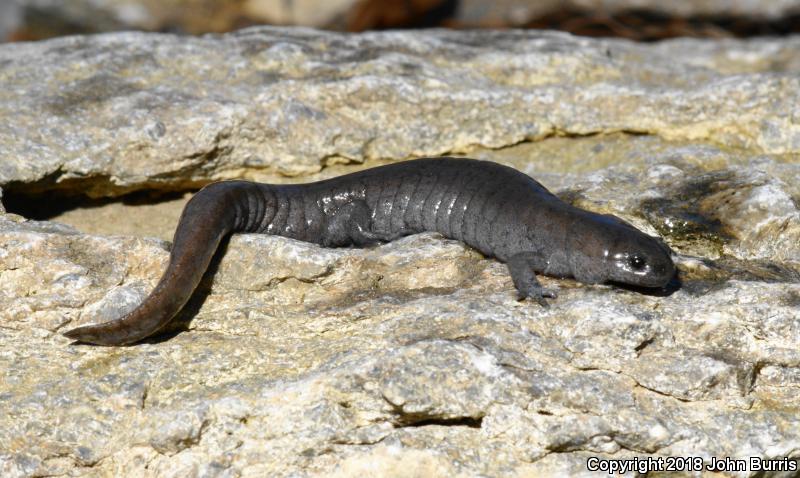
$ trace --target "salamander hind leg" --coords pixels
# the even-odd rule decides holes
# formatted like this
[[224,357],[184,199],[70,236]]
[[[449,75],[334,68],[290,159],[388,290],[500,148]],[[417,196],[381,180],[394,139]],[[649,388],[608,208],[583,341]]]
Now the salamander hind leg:
[[507,264],[514,285],[517,290],[519,299],[531,298],[544,307],[550,307],[545,298],[556,299],[557,295],[556,291],[544,288],[537,279],[535,272],[537,270],[543,270],[547,267],[540,255],[532,252],[524,252],[513,255],[508,259]]
[[334,246],[353,245],[359,247],[368,247],[391,241],[401,236],[403,234],[384,234],[370,231],[371,217],[371,212],[366,202],[362,200],[356,200],[340,206],[329,218],[326,230],[326,240],[322,243],[327,246]]

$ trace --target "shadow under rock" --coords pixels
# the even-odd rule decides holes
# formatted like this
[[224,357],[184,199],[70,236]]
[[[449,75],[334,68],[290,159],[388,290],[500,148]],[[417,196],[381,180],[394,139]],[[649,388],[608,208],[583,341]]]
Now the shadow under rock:
[[[89,198],[82,196],[60,194],[56,192],[45,194],[27,194],[11,192],[3,190],[2,203],[7,212],[20,215],[28,219],[39,220],[49,220],[76,209],[89,209],[98,208],[115,203],[120,203],[130,206],[150,205],[174,200],[182,198],[186,191],[172,191],[168,192],[153,190],[143,190],[130,193],[119,197],[99,198]],[[189,189],[190,192],[196,189]]]

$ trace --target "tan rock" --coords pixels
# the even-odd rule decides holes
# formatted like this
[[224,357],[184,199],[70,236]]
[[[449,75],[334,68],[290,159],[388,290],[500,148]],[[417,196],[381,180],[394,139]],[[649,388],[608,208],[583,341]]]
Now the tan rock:
[[[788,155],[800,153],[798,82],[794,76],[768,73],[796,66],[796,41],[723,42],[730,57],[753,59],[736,61],[736,75],[719,65],[718,51],[678,41],[670,48],[617,41],[593,41],[555,33],[491,32],[374,33],[349,36],[305,30],[258,28],[220,37],[195,38],[130,33],[67,38],[2,48],[0,54],[7,89],[0,93],[0,115],[15,119],[0,125],[0,142],[7,159],[0,167],[0,185],[20,180],[42,190],[79,188],[92,196],[111,196],[143,188],[176,189],[228,177],[310,174],[335,163],[465,152],[478,146],[498,148],[557,135],[584,135],[630,132],[673,140],[722,144],[761,154]],[[763,55],[778,59],[765,63]]]

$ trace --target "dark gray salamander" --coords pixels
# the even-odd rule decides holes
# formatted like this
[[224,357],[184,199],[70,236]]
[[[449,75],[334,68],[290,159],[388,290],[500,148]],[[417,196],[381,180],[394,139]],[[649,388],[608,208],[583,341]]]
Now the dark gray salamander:
[[314,183],[293,185],[273,185],[242,181],[223,181],[206,186],[187,203],[176,229],[168,267],[157,286],[138,308],[117,320],[70,329],[63,335],[81,342],[105,345],[131,344],[157,332],[181,310],[198,285],[222,239],[232,231],[274,234],[331,247],[352,245],[362,247],[425,231],[434,231],[467,244],[506,263],[520,298],[531,298],[546,306],[545,298],[556,298],[555,292],[542,287],[535,276],[536,272],[558,277],[572,277],[584,283],[617,282],[636,286],[663,287],[676,275],[670,249],[659,239],[646,235],[617,217],[589,212],[563,202],[530,177],[514,169],[491,162],[466,159],[442,158],[413,160],[370,169]]

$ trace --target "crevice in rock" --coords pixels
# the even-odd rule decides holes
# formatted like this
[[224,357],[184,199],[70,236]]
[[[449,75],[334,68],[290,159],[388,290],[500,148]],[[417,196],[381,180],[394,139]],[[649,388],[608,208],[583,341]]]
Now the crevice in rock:
[[498,364],[500,367],[507,368],[524,372],[529,373],[533,373],[540,372],[543,370],[529,368],[514,364],[500,361]]
[[413,428],[433,425],[449,427],[465,427],[479,429],[482,427],[483,416],[474,417],[468,416],[447,418],[439,417],[429,417],[421,416],[417,417],[413,415],[403,415],[400,422],[394,424],[394,428]]
[[527,144],[540,143],[553,138],[588,138],[593,137],[608,136],[617,134],[635,136],[654,136],[661,137],[657,132],[646,130],[641,130],[622,128],[601,129],[592,131],[580,132],[562,129],[554,125],[551,129],[540,135],[532,135],[526,136],[519,140],[510,142],[499,146],[490,146],[482,144],[473,144],[470,149],[466,152],[462,150],[448,150],[439,156],[469,156],[471,151],[485,149],[483,150],[500,151],[510,149]]
[[479,413],[475,415],[447,416],[437,415],[423,412],[417,413],[411,413],[404,411],[402,405],[394,403],[384,395],[382,397],[386,403],[392,407],[392,413],[395,419],[390,422],[396,428],[412,428],[433,425],[452,427],[457,427],[480,428],[484,417],[484,413]]
[[650,345],[654,343],[655,339],[654,337],[650,337],[642,342],[634,348],[634,350],[637,354],[637,356],[641,354],[642,351]]
[[691,403],[696,400],[691,400],[675,396],[668,393],[664,392],[645,386],[640,383],[628,374],[622,373],[627,377],[634,381],[636,387],[643,389],[661,396],[671,398],[683,403]]
[[272,289],[285,282],[291,279],[295,279],[299,282],[307,284],[312,284],[316,283],[320,280],[333,274],[334,270],[336,269],[335,265],[330,264],[321,273],[312,275],[307,277],[299,277],[295,275],[290,275],[272,278],[268,282],[265,287],[256,289],[243,289],[252,292],[259,292]]
[[[10,188],[4,185],[2,202],[7,212],[19,215],[29,219],[38,220],[49,220],[71,210],[96,208],[115,203],[122,203],[129,206],[149,205],[179,199],[187,192],[196,192],[200,187],[190,187],[167,191],[156,189],[143,189],[116,197],[92,198],[77,194],[69,189],[37,190],[35,186],[30,188],[24,187]],[[81,190],[77,184],[74,190]]]
[[335,445],[354,446],[375,445],[383,442],[388,436],[382,436],[373,440],[356,440],[352,441],[347,439],[335,439],[330,442]]
[[191,179],[191,175],[186,175],[171,173],[158,176],[153,176],[142,182],[123,185],[118,184],[110,175],[101,174],[79,177],[63,177],[64,173],[58,170],[34,181],[11,181],[1,185],[4,195],[3,200],[5,205],[6,196],[13,195],[28,197],[38,197],[74,199],[119,200],[128,195],[142,192],[146,193],[165,194],[198,190],[205,185],[213,181],[209,179]]
[[147,401],[150,391],[150,384],[149,382],[145,382],[143,388],[141,399],[140,408],[141,411],[144,411],[147,406]]

